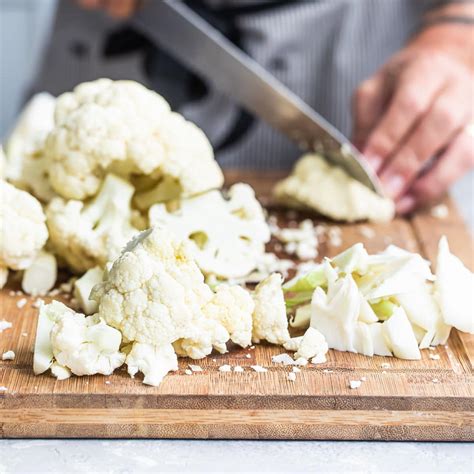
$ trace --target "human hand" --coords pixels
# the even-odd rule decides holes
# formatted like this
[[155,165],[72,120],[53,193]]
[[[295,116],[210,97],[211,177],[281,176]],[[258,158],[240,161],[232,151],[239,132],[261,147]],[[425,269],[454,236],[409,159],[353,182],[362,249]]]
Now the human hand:
[[140,0],[77,0],[78,4],[82,7],[86,9],[102,9],[111,16],[115,18],[124,19],[128,18],[136,11],[139,6]]
[[[361,84],[354,96],[354,126],[353,140],[379,175],[385,192],[396,201],[397,211],[402,214],[410,212],[417,206],[436,199],[443,195],[450,185],[474,166],[474,93],[474,68],[471,63],[472,57],[465,57],[466,50],[470,50],[468,35],[472,38],[472,27],[444,25],[431,28],[397,54],[375,75]],[[448,48],[450,36],[455,39],[452,49]],[[464,40],[459,42],[460,31]],[[453,37],[452,28],[457,29]]]

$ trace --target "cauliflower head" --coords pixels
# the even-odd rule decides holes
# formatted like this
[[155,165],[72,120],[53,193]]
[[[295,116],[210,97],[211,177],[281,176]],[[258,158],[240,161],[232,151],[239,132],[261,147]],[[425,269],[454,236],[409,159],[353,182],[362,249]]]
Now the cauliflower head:
[[273,344],[281,345],[290,339],[284,296],[282,288],[282,278],[280,274],[274,273],[258,284],[253,295],[255,306],[253,314],[253,331],[252,338],[253,342],[258,343],[263,339]]
[[361,220],[382,221],[390,221],[394,215],[394,204],[392,200],[381,197],[368,188],[352,178],[341,168],[331,165],[319,155],[307,154],[297,162],[291,175],[275,185],[274,193],[279,202],[292,207],[312,209],[323,215],[336,220],[352,222]]
[[25,106],[12,132],[8,138],[6,149],[7,162],[6,171],[6,178],[16,186],[29,192],[42,201],[48,202],[55,194],[48,180],[48,162],[44,155],[44,147],[47,136],[54,126],[54,112],[56,99],[48,93],[43,92],[35,95]]
[[255,197],[254,191],[249,185],[240,183],[231,187],[228,194],[228,200],[224,198],[220,191],[215,190],[192,198],[179,201],[170,211],[165,204],[156,204],[149,209],[150,224],[169,228],[181,240],[189,239],[195,259],[202,271],[207,275],[214,275],[220,278],[239,278],[247,275],[257,267],[265,252],[265,245],[270,239],[270,231],[265,219],[262,207]]
[[55,253],[63,258],[70,268],[76,272],[84,272],[96,266],[104,267],[107,262],[114,259],[119,255],[122,248],[139,230],[132,225],[133,217],[131,202],[134,190],[133,186],[117,176],[110,174],[104,180],[101,190],[97,196],[87,203],[75,200],[66,201],[61,198],[55,198],[49,204],[46,210],[51,245]]
[[222,186],[223,174],[214,159],[212,148],[202,131],[171,111],[168,103],[158,94],[133,81],[113,81],[109,79],[100,79],[80,84],[73,91],[58,96],[55,112],[55,124],[46,141],[45,153],[50,163],[49,178],[53,189],[64,198],[82,200],[96,194],[105,175],[110,172],[125,176],[138,175],[154,176],[154,185],[159,188],[161,181],[175,180],[182,195],[187,196]]
[[[98,314],[110,325],[120,330],[127,341],[150,344],[159,347],[172,343],[179,354],[197,358],[203,357],[211,352],[213,347],[222,352],[225,351],[225,343],[229,338],[229,334],[219,320],[210,318],[207,313],[209,304],[214,299],[214,294],[208,285],[204,284],[204,277],[192,256],[188,243],[176,240],[168,230],[155,227],[141,233],[130,242],[116,261],[102,282],[94,287],[90,298],[97,301],[99,306]],[[234,299],[229,300],[221,305],[234,304]],[[232,308],[222,308],[223,315]]]
[[1,272],[5,273],[5,268],[16,270],[22,270],[28,267],[36,258],[48,239],[48,232],[45,221],[46,219],[39,201],[27,192],[17,189],[12,185],[4,181],[0,181],[0,268],[4,268]]

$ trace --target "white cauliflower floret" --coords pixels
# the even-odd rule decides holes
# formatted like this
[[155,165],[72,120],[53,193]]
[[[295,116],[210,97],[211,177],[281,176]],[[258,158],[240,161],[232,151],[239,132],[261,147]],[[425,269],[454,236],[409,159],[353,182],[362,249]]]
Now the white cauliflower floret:
[[282,276],[276,273],[271,275],[256,286],[253,298],[255,303],[255,307],[253,315],[253,333],[252,338],[253,342],[258,343],[263,339],[271,343],[281,345],[290,339],[283,291],[281,286],[282,282]]
[[53,199],[47,207],[46,212],[51,244],[56,254],[62,257],[75,272],[83,272],[96,266],[104,267],[108,260],[113,260],[119,255],[122,248],[133,236],[139,232],[132,224],[133,215],[131,207],[131,201],[134,189],[129,183],[113,175],[107,175],[100,193],[90,202],[85,204],[81,201],[65,201],[60,198]]
[[46,242],[48,235],[44,214],[41,205],[38,200],[26,192],[17,189],[12,185],[0,180],[0,267],[3,280],[8,268],[15,270],[22,270],[31,265]]
[[313,358],[317,356],[321,358],[327,353],[329,348],[325,338],[323,334],[322,334],[313,327],[309,327],[306,331],[304,335],[301,339],[298,344],[297,350],[294,355],[295,360],[299,358],[309,359]]
[[[121,255],[114,263],[104,281],[93,288],[91,296],[99,305],[99,315],[105,319],[107,323],[120,330],[127,340],[150,344],[160,347],[174,342],[178,354],[198,358],[203,357],[211,352],[213,347],[221,352],[225,352],[225,343],[229,338],[228,332],[220,321],[209,316],[210,304],[235,304],[235,297],[221,302],[204,282],[204,277],[193,259],[187,242],[178,242],[167,229],[152,228],[136,236],[126,247]],[[213,313],[220,315],[230,314],[235,309],[223,307]]]
[[189,239],[193,250],[193,254],[201,270],[208,275],[212,274],[222,278],[238,278],[246,275],[256,268],[265,251],[265,245],[270,239],[270,231],[265,219],[262,207],[256,199],[253,189],[248,185],[240,183],[231,187],[229,191],[229,199],[225,199],[219,191],[213,191],[188,199],[180,200],[172,210],[168,210],[166,204],[157,204],[151,207],[149,214],[151,224],[169,228],[180,240]]
[[143,383],[149,385],[158,386],[169,371],[174,371],[178,370],[178,366],[177,357],[172,345],[168,344],[163,346],[155,346],[148,344],[135,342],[127,356],[125,361],[129,375],[133,378],[138,372],[142,372],[144,375]]
[[230,335],[230,339],[235,343],[245,348],[251,344],[252,336],[252,315],[255,305],[249,293],[240,286],[230,286],[223,284],[218,286],[212,299],[206,306],[204,310],[207,316],[220,322]]
[[54,363],[66,368],[76,375],[89,375],[98,374],[109,375],[125,362],[125,354],[120,353],[120,345],[122,341],[122,337],[119,331],[106,324],[98,315],[87,317],[83,314],[77,313],[59,302],[54,301],[50,304],[43,305],[40,309],[35,347],[34,366],[36,374],[42,373]]
[[26,105],[8,139],[6,150],[7,158],[6,179],[11,182],[17,187],[28,191],[43,201],[49,201],[55,194],[49,183],[48,176],[48,163],[44,156],[44,146],[47,136],[54,126],[54,118],[55,98],[48,93],[43,92],[35,95]]
[[223,181],[222,173],[214,159],[212,148],[204,134],[196,127],[170,111],[168,103],[156,93],[133,81],[113,81],[106,78],[81,84],[72,92],[63,94],[57,100],[55,115],[55,126],[46,141],[45,152],[50,162],[49,178],[54,189],[65,198],[82,200],[97,193],[105,174],[111,172],[125,176],[138,175],[153,176],[155,185],[166,178],[176,180],[181,195],[188,196],[221,186]]
[[352,178],[341,168],[331,165],[319,155],[307,154],[298,161],[291,175],[278,183],[274,190],[275,197],[282,203],[292,207],[312,209],[323,215],[333,219],[351,222],[366,219],[374,221],[390,221],[394,215],[394,203],[389,199],[379,196],[367,187]]

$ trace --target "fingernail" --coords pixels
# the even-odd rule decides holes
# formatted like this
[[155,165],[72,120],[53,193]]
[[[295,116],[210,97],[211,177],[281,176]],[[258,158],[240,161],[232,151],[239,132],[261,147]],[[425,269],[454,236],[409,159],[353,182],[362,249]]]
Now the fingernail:
[[392,175],[391,174],[387,176],[382,176],[381,180],[383,188],[390,197],[395,198],[400,195],[403,190],[405,183],[404,179],[400,175],[396,174]]
[[377,172],[378,172],[382,164],[382,159],[379,155],[373,154],[369,152],[370,153],[364,153],[364,155],[367,161],[372,168]]
[[416,202],[416,200],[414,196],[410,195],[405,195],[397,201],[396,205],[396,209],[397,213],[401,215],[409,213],[414,209]]

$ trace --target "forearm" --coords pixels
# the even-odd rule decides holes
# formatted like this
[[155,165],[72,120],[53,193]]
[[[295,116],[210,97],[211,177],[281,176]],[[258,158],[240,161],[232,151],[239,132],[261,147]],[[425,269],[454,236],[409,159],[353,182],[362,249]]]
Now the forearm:
[[457,1],[449,2],[428,12],[424,18],[421,30],[409,42],[408,47],[412,47],[434,50],[447,53],[456,58],[468,67],[474,73],[474,0],[464,1]]

